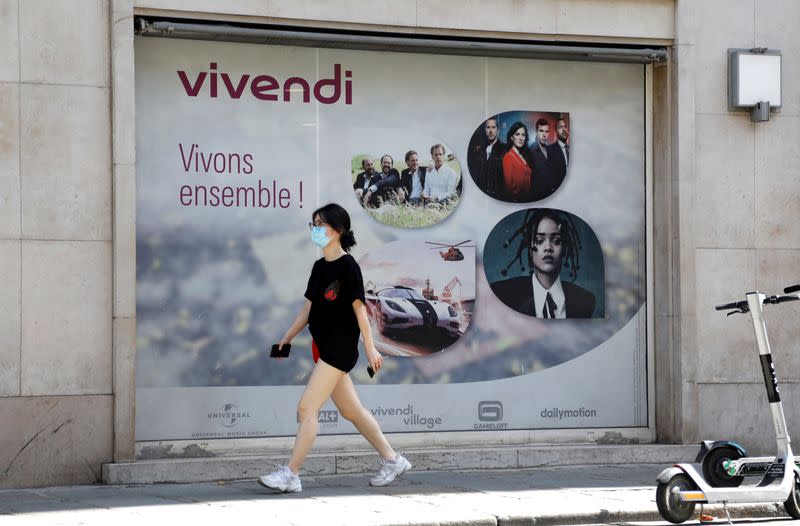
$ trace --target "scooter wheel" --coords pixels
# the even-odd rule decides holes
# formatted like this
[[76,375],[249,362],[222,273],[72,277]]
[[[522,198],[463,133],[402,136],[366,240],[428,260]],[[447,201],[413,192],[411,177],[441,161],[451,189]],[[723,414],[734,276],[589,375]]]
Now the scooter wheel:
[[702,469],[704,478],[709,485],[713,487],[737,487],[743,482],[744,476],[730,476],[724,467],[723,462],[730,460],[736,460],[742,457],[740,451],[732,447],[723,446],[714,449],[706,454],[702,462]]
[[682,501],[677,494],[678,491],[688,491],[698,489],[693,481],[684,473],[678,473],[671,477],[669,481],[665,483],[659,482],[656,492],[656,502],[660,515],[666,520],[672,523],[677,524],[683,523],[693,515],[695,508],[695,503]]
[[794,519],[800,519],[800,481],[795,474],[794,481],[794,486],[788,498],[784,503],[785,512]]

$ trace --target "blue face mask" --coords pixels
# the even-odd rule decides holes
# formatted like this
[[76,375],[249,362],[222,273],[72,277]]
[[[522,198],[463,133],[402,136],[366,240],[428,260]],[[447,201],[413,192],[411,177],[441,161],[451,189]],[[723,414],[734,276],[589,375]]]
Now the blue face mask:
[[332,240],[326,235],[326,231],[325,227],[316,227],[316,226],[311,229],[311,240],[313,243],[321,248],[325,248]]

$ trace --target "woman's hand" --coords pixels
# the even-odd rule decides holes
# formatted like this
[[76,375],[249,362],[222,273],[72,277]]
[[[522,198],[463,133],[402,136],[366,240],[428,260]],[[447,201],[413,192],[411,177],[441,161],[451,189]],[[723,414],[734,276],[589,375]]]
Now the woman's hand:
[[280,349],[285,345],[291,344],[292,339],[308,324],[308,320],[311,308],[311,300],[306,299],[304,304],[298,313],[294,321],[277,344]]
[[382,367],[383,359],[380,353],[378,352],[373,344],[366,348],[366,355],[369,365],[372,367],[373,371],[377,373],[380,369]]
[[379,371],[383,363],[383,359],[380,353],[376,350],[372,336],[371,329],[367,313],[367,308],[360,298],[353,301],[353,308],[357,318],[359,327],[365,346],[367,362],[374,372]]
[[[288,338],[284,335],[278,343],[278,346],[279,350],[283,348],[284,345],[290,345],[291,343],[291,338]],[[278,360],[283,360],[287,358],[288,357],[277,357]]]

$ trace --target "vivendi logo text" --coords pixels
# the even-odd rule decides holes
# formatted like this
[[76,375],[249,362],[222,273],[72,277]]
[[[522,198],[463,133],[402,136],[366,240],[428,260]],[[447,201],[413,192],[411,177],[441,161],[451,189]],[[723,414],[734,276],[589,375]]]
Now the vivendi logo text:
[[338,103],[343,94],[345,104],[352,104],[352,72],[345,69],[343,78],[341,64],[334,64],[332,78],[323,77],[313,84],[302,77],[293,76],[281,81],[270,75],[264,74],[239,73],[233,74],[222,71],[217,62],[210,62],[208,71],[189,73],[183,70],[177,70],[178,77],[187,96],[192,97],[228,98],[239,99],[248,92],[258,100],[287,102],[294,101],[311,102],[311,97],[323,104]]

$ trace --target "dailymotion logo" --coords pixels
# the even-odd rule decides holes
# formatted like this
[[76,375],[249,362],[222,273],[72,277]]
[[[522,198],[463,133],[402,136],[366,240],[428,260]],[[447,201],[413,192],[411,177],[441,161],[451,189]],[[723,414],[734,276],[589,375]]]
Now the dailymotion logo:
[[473,429],[480,430],[495,430],[508,428],[508,423],[502,422],[504,414],[503,409],[503,405],[501,401],[480,401],[478,404],[478,418],[481,423],[476,423]]
[[556,419],[560,420],[566,418],[597,418],[597,410],[580,407],[581,408],[569,409],[559,409],[561,408],[543,409],[540,414],[540,417],[544,419]]

